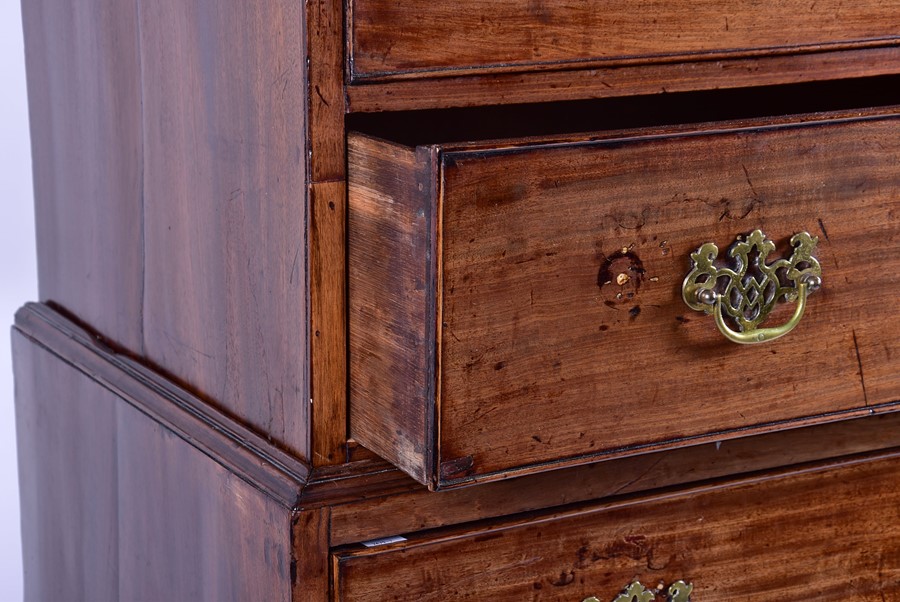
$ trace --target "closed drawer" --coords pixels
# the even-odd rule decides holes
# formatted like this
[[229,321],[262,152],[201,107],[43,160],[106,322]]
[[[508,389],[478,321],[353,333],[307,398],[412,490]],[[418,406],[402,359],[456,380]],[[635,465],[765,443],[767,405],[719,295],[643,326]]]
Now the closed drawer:
[[821,0],[800,5],[776,0],[655,0],[640,2],[623,0],[552,2],[537,0],[461,0],[450,4],[428,0],[351,0],[349,13],[350,73],[353,81],[527,70],[581,67],[779,53],[784,54],[829,49],[895,43],[900,35],[900,3],[895,0],[868,0],[849,3],[838,0]]
[[[350,428],[352,437],[434,489],[452,485],[895,409],[900,395],[900,345],[896,323],[900,277],[900,117],[891,110],[863,115],[821,115],[776,123],[750,122],[537,140],[411,147],[354,134],[349,139]],[[725,249],[736,237],[761,227],[786,255],[791,235],[805,231],[819,238],[816,252],[826,284],[810,298],[806,315],[790,335],[761,345],[737,345],[724,339],[710,318],[687,308],[680,291],[693,252],[706,241]],[[769,320],[786,321],[794,304],[784,303]]]
[[609,602],[626,586],[636,580],[651,588],[683,581],[693,586],[693,602],[803,600],[854,602],[900,601],[900,490],[895,484],[900,475],[900,463],[895,456],[788,474],[784,473],[673,492],[657,496],[576,508],[567,512],[509,520],[485,527],[452,530],[430,535],[409,535],[406,542],[380,547],[351,546],[334,554],[335,597],[342,602],[383,601],[529,600],[579,602],[590,596]]
[[692,584],[694,602],[733,600],[768,602],[775,600],[860,601],[900,600],[900,490],[894,484],[900,476],[900,464],[895,456],[788,474],[776,474],[656,496],[585,507],[551,515],[530,517],[470,530],[460,529],[434,535],[412,535],[403,543],[374,548],[350,547],[335,553],[336,599],[345,602],[396,600],[535,600],[579,602],[591,595],[608,602],[635,579],[650,587],[682,581]]

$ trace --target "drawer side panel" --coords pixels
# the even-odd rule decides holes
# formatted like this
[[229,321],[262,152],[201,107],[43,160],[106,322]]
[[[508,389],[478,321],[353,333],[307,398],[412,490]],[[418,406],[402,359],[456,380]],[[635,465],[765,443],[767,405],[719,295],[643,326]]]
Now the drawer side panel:
[[348,195],[349,353],[350,379],[350,433],[353,438],[424,483],[430,479],[434,445],[435,317],[434,179],[427,151],[417,152],[363,136],[351,135],[348,139],[349,181]]

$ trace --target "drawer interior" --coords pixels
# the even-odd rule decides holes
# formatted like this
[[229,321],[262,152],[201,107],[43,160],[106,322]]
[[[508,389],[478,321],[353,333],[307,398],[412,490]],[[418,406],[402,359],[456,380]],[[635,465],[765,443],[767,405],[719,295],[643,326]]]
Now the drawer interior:
[[657,94],[554,102],[511,104],[456,108],[352,113],[347,115],[346,129],[411,147],[426,145],[539,137],[545,139],[564,135],[664,127],[822,112],[848,111],[900,104],[900,75],[831,81],[818,81],[792,84],[671,93],[661,90]]
[[[829,112],[786,118],[761,118],[549,136],[415,145],[353,133],[349,140],[350,429],[352,437],[434,489],[562,466],[894,410],[900,395],[899,346],[888,327],[900,286],[896,273],[900,227],[896,215],[900,186],[900,115],[891,109]],[[762,346],[737,346],[723,339],[709,318],[691,311],[681,299],[681,283],[690,268],[690,254],[706,241],[725,247],[758,227],[767,232],[786,256],[791,235],[805,231],[814,236],[826,286],[812,298],[804,322],[787,337]],[[791,312],[786,303],[771,319],[784,321]]]

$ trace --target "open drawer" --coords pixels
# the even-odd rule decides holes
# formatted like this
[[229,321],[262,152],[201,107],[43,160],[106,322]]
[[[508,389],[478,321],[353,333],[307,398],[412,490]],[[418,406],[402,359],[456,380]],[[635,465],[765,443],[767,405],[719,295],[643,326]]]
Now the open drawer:
[[[900,393],[900,341],[896,307],[900,294],[900,114],[894,109],[870,111],[535,139],[411,146],[352,133],[349,138],[349,343],[351,436],[433,489],[458,484],[896,409]],[[824,286],[809,297],[804,317],[787,336],[758,345],[737,345],[721,335],[712,317],[691,309],[682,298],[682,284],[692,265],[692,254],[708,241],[719,246],[719,263],[728,263],[725,248],[760,228],[776,245],[762,264],[791,256],[791,236],[806,232],[813,243]],[[797,301],[780,303],[767,320],[778,325],[794,316]]]

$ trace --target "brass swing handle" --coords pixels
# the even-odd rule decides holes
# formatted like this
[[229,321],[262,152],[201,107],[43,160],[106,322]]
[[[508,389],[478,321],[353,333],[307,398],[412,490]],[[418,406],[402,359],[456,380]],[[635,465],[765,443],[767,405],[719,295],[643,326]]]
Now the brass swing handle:
[[[662,592],[662,586],[656,590],[649,590],[638,581],[634,581],[621,592],[612,602],[652,602],[656,601],[656,595]],[[665,602],[690,602],[690,596],[694,586],[682,580],[679,580],[669,586],[666,592]],[[602,602],[596,597],[592,596],[583,600],[582,602]]]
[[[805,312],[808,295],[822,287],[821,268],[813,254],[818,239],[803,231],[790,238],[794,251],[791,257],[767,263],[766,259],[776,246],[758,229],[744,238],[739,237],[728,251],[734,267],[720,267],[715,264],[718,257],[718,246],[707,242],[691,255],[693,266],[682,286],[683,299],[692,309],[713,315],[718,328],[728,340],[741,344],[755,344],[780,338],[795,328]],[[796,308],[790,320],[781,326],[764,328],[759,327],[781,299],[796,302]],[[729,321],[737,326],[736,330],[729,325]]]
[[722,334],[731,341],[740,344],[754,344],[777,339],[787,334],[797,326],[805,311],[808,294],[818,289],[821,285],[821,278],[814,276],[806,276],[799,284],[795,311],[789,321],[779,327],[758,328],[743,332],[732,330],[726,322],[723,306],[726,302],[723,296],[708,289],[700,289],[697,296],[701,303],[712,305],[716,325]]

